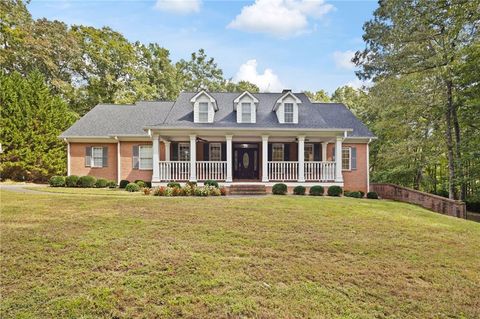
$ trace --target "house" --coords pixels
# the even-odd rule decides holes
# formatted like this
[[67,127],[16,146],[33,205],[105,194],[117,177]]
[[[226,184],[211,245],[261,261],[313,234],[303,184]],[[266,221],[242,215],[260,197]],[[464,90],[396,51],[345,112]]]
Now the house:
[[119,181],[123,179],[151,181],[153,185],[162,185],[170,181],[193,181],[216,180],[227,186],[244,183],[264,185],[268,187],[278,182],[284,182],[289,186],[338,185],[350,190],[368,191],[369,183],[368,155],[370,142],[375,136],[341,103],[314,103],[303,93],[293,93],[290,89],[279,93],[231,93],[209,92],[181,93],[176,101],[144,101],[131,105],[119,105],[99,104],[59,136],[68,144],[68,175],[87,175]]

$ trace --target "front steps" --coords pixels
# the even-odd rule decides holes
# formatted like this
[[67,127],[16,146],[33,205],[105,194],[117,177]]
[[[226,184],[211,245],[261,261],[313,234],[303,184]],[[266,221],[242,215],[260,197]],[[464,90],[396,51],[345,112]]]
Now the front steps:
[[229,195],[265,195],[267,194],[265,185],[241,184],[237,185],[231,185],[229,189]]

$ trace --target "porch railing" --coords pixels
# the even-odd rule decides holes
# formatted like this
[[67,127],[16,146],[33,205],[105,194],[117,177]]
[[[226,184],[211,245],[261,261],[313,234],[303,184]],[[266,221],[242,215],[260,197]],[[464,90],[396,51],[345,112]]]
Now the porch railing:
[[312,162],[305,162],[304,169],[304,175],[306,181],[335,181],[335,162],[329,162],[325,161],[323,162],[317,161]]
[[189,180],[190,176],[190,161],[160,161],[159,164],[159,176],[161,181],[185,181]]
[[268,161],[267,165],[268,171],[268,179],[272,181],[296,181],[298,178],[298,161]]
[[213,180],[222,181],[226,180],[227,172],[227,161],[196,161],[196,174],[198,180]]

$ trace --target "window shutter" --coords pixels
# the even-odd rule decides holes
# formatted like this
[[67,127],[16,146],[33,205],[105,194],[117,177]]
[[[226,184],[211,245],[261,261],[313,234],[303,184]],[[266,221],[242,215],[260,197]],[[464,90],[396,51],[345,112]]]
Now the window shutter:
[[333,146],[332,151],[333,152],[332,156],[332,160],[335,161],[335,153],[336,155],[335,150],[335,146]]
[[92,153],[92,149],[89,145],[85,150],[85,167],[91,167]]
[[352,147],[351,150],[351,166],[352,166],[351,168],[352,170],[356,170],[357,168],[357,156],[356,147]]
[[221,159],[222,161],[226,161],[227,160],[226,157],[226,143],[221,143]]
[[286,143],[284,145],[284,161],[289,161],[290,159],[290,144]]
[[172,156],[171,160],[174,161],[178,161],[178,143],[173,143],[172,141],[171,146],[171,152]]
[[272,144],[270,143],[268,143],[268,161],[272,161]]
[[139,147],[138,145],[134,145],[132,151],[132,168],[135,169],[139,169]]
[[102,167],[108,167],[108,147],[103,147],[102,156]]
[[321,159],[321,155],[320,150],[321,145],[319,143],[315,143],[314,145],[313,143],[313,151],[314,161],[320,161],[325,159]]
[[208,143],[204,143],[203,148],[204,146],[204,150],[203,159],[205,161],[210,161],[209,150],[209,148],[210,144]]

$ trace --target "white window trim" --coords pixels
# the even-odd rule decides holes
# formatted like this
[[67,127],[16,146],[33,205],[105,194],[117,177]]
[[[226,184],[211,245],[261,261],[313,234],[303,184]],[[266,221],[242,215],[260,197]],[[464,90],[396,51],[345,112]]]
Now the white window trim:
[[[315,161],[315,159],[314,144],[312,143],[305,143],[304,146],[304,150],[305,148],[304,153],[307,148],[311,148],[312,152],[312,161]],[[309,161],[304,155],[304,160],[305,162]]]
[[[252,108],[252,103],[246,102],[242,102],[241,105],[241,122],[244,123],[252,123],[251,116],[252,118],[252,112],[253,106]],[[249,111],[248,113],[243,110],[245,105],[248,105],[250,110]],[[248,121],[244,121],[244,115],[246,115],[248,114]]]
[[[272,143],[272,161],[276,161],[274,159],[274,148],[280,146],[282,150],[282,160],[280,161],[284,161],[285,155],[285,144],[281,143]],[[278,162],[277,160],[276,162]]]
[[[189,161],[190,159],[191,152],[190,147],[190,143],[178,143],[177,150],[178,157],[178,161]],[[189,158],[184,160],[181,160],[180,157],[181,152],[180,151],[182,146],[186,146],[189,150]]]
[[[294,103],[288,102],[289,103],[284,103],[284,110],[283,108],[284,114],[284,123],[286,123],[290,124],[295,123],[295,118],[294,114],[295,112],[295,108]],[[286,108],[287,104],[291,105],[292,107],[292,111],[293,112],[288,112],[289,115],[291,113],[292,117],[292,119],[291,121],[287,121],[287,110]]]
[[[198,105],[198,122],[201,123],[208,123],[209,121],[209,109],[210,107],[208,102],[199,102]],[[201,110],[201,106],[202,104],[206,104],[207,108],[206,107],[206,112],[202,112]],[[202,114],[206,114],[206,119],[204,120],[201,119],[201,116]]]
[[[103,166],[103,147],[91,147],[91,158],[90,160],[92,169],[93,168],[102,168]],[[94,157],[95,149],[100,149],[101,151],[102,157],[101,155],[102,161],[102,165],[99,166],[95,165],[95,160],[94,162],[95,155]]]
[[220,159],[214,161],[222,161],[222,143],[210,143],[209,146],[209,161],[212,161],[212,157],[211,159],[212,153],[212,146],[218,147],[220,151]]
[[[139,145],[138,150],[138,156],[139,166],[139,170],[153,170],[153,149],[152,145]],[[141,150],[143,148],[150,148],[152,151],[152,167],[142,167],[142,163]]]
[[[342,167],[342,171],[351,171],[352,164],[351,161],[352,163],[351,151],[351,147],[342,147],[342,161],[341,159]],[[349,167],[348,169],[344,169],[343,166],[343,152],[344,150],[348,150],[349,154]]]

